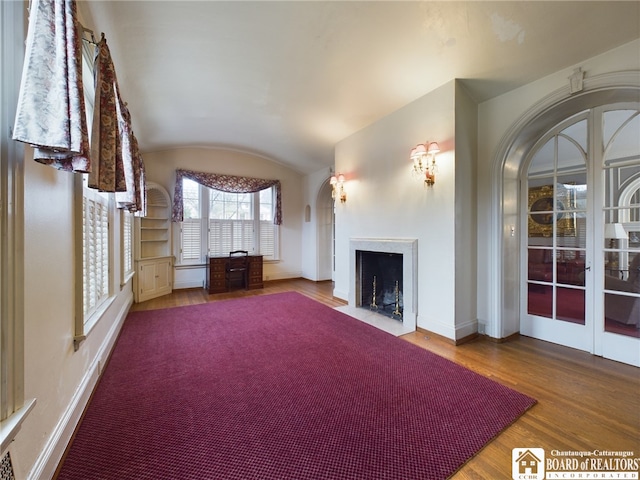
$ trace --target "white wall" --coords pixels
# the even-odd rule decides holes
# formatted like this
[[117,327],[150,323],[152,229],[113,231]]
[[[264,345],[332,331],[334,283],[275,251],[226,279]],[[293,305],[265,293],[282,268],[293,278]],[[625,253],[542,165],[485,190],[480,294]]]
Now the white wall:
[[[115,261],[112,268],[115,278],[114,301],[76,352],[73,345],[76,290],[74,268],[77,257],[74,242],[73,190],[73,174],[61,172],[33,161],[31,150],[27,149],[25,164],[25,197],[24,201],[25,233],[24,328],[25,346],[25,399],[36,398],[37,402],[32,412],[28,415],[10,448],[11,455],[17,478],[51,478],[98,377],[99,369],[104,363],[133,299],[131,281],[120,290],[120,261]],[[119,215],[111,222],[115,238],[119,239]],[[115,258],[119,258],[119,242],[114,251]]]
[[302,227],[302,277],[315,281],[327,280],[331,279],[331,269],[326,268],[327,258],[331,253],[331,246],[326,244],[325,239],[320,237],[325,234],[324,227],[318,224],[324,221],[320,216],[323,206],[318,203],[318,196],[323,186],[331,176],[330,168],[325,168],[305,176],[303,181],[304,207],[309,207],[309,221],[304,220]]
[[[519,287],[518,263],[504,269],[509,273],[502,278],[498,274],[497,269],[503,258],[514,258],[519,248],[519,227],[515,237],[511,237],[507,224],[519,226],[517,188],[509,184],[501,197],[500,184],[503,173],[500,152],[504,152],[505,142],[516,125],[533,109],[541,109],[552,97],[561,96],[564,90],[569,97],[568,78],[578,66],[585,72],[585,85],[587,89],[591,79],[616,72],[640,69],[640,40],[636,40],[606,53],[589,59],[513,91],[480,104],[478,108],[478,256],[478,318],[490,336],[501,338],[519,331],[519,301],[515,293]],[[505,225],[501,224],[496,215],[499,205],[505,210]],[[512,177],[518,172],[509,172]],[[496,251],[496,245],[500,245],[500,250]]]
[[[131,280],[120,288],[120,261],[114,261],[111,268],[114,278],[112,302],[76,352],[73,344],[76,295],[75,264],[79,261],[74,240],[76,228],[73,209],[74,191],[74,175],[34,162],[30,148],[25,148],[23,217],[24,225],[24,281],[14,288],[24,290],[24,396],[27,400],[35,398],[37,403],[26,417],[9,448],[16,479],[40,480],[52,477],[99,376],[100,369],[105,363],[133,298]],[[114,258],[120,258],[120,218],[117,214],[111,223],[114,245]],[[22,13],[26,25],[26,5],[21,2],[16,4]],[[23,48],[23,39],[16,39],[16,48]]]
[[[469,328],[475,328],[475,308],[456,311],[456,276],[466,274],[462,265],[455,266],[456,227],[466,233],[476,228],[474,224],[457,227],[456,220],[456,204],[471,206],[474,200],[473,190],[456,190],[456,176],[461,175],[460,186],[464,187],[471,174],[458,173],[456,168],[469,169],[474,159],[468,151],[460,167],[454,155],[455,143],[455,110],[456,82],[452,81],[342,141],[336,147],[336,171],[345,174],[348,202],[336,206],[336,274],[334,295],[347,300],[350,288],[349,239],[354,237],[367,238],[418,238],[418,326],[453,339],[461,338]],[[434,187],[424,187],[422,180],[412,177],[409,153],[414,146],[425,141],[437,141],[442,149],[437,158],[438,170]],[[476,254],[469,254],[472,261]]]
[[[304,211],[303,188],[303,178],[301,174],[271,160],[254,154],[227,149],[189,147],[144,153],[147,180],[160,184],[167,190],[173,200],[176,168],[212,173],[268,179],[280,180],[282,189],[282,223],[280,227],[280,261],[264,263],[264,280],[272,280],[301,277],[302,273],[301,235]],[[205,267],[182,269],[177,266],[174,284],[174,288],[201,287],[205,280]]]
[[476,192],[477,168],[477,105],[460,82],[456,82],[455,99],[455,157],[456,161],[455,182],[455,259],[456,324],[457,340],[477,333],[477,228]]

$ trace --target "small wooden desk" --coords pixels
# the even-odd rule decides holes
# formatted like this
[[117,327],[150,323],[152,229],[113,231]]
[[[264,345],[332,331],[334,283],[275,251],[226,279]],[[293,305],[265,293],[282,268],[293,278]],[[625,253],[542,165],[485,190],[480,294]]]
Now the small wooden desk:
[[[206,287],[209,293],[222,293],[227,291],[225,273],[227,264],[229,259],[228,256],[208,256],[208,267],[206,271]],[[248,278],[248,289],[258,289],[263,288],[263,256],[259,255],[250,255],[248,258],[249,267]]]

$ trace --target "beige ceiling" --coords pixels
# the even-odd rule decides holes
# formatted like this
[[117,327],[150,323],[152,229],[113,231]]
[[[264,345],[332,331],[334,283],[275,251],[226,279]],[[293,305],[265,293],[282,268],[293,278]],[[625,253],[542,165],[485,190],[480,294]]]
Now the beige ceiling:
[[476,101],[483,101],[640,37],[640,1],[523,2],[447,1],[440,2],[288,1],[106,1],[86,0],[79,3],[81,17],[99,32],[104,32],[112,54],[123,96],[129,105],[136,134],[143,152],[182,146],[219,146],[258,153],[307,174],[332,164],[335,143],[456,77],[464,79]]

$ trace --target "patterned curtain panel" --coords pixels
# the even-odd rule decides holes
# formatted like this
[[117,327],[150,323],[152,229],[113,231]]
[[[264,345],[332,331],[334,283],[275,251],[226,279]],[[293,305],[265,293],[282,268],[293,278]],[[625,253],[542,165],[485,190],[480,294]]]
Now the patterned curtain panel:
[[276,206],[274,216],[274,224],[279,225],[282,223],[281,195],[281,185],[279,180],[271,180],[215,174],[178,169],[176,172],[176,179],[173,204],[172,217],[173,222],[183,222],[183,208],[182,179],[187,178],[207,187],[230,193],[252,193],[272,187],[275,187],[276,193]]
[[117,207],[133,211],[144,211],[144,188],[140,189],[141,177],[144,181],[144,166],[132,128],[130,113],[120,94],[113,62],[104,34],[97,46],[96,58],[94,64],[94,71],[96,90],[96,98],[94,109],[91,145],[91,156],[94,164],[89,176],[88,186],[105,192],[116,192]]
[[24,65],[13,138],[34,146],[34,160],[67,171],[89,173],[89,187],[105,192],[116,192],[117,207],[143,214],[146,210],[144,164],[131,126],[130,115],[125,103],[120,96],[114,67],[104,34],[97,46],[94,68],[96,95],[92,123],[91,147],[89,146],[82,76],[82,28],[77,19],[75,0],[32,0]]
[[89,172],[91,167],[82,81],[81,27],[77,20],[75,1],[63,0],[32,0],[31,4],[22,81],[20,90],[13,135],[14,139],[34,146],[34,160],[68,171]]
[[94,106],[93,125],[91,143],[91,154],[94,164],[89,176],[88,186],[105,192],[126,192],[125,170],[123,157],[124,149],[123,140],[128,144],[126,132],[122,132],[122,125],[126,122],[122,115],[123,111],[119,94],[116,75],[109,48],[103,35],[96,47],[96,58],[94,64],[94,69],[96,98]]
[[[138,216],[146,216],[147,212],[146,185],[146,179],[145,166],[141,155],[139,149],[136,137],[132,135],[131,141],[133,142],[133,152],[135,152],[135,156],[133,165],[134,183],[134,202],[133,206],[130,205],[122,207],[134,212]],[[116,194],[116,199],[118,198],[118,194]]]

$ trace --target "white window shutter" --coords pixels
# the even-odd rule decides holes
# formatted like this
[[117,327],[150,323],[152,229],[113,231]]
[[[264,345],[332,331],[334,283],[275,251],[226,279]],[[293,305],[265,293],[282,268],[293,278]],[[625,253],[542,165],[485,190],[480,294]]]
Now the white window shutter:
[[109,213],[108,200],[99,194],[85,189],[83,199],[83,300],[85,321],[107,298],[109,293]]
[[[278,226],[273,224],[273,188],[264,194],[255,193],[253,198],[254,208],[248,207],[247,194],[231,194],[209,189],[205,198],[209,198],[205,205],[204,217],[208,218],[207,249],[209,256],[224,256],[235,250],[246,250],[253,254],[259,254],[270,260],[277,258]],[[191,241],[194,252],[197,247],[197,234],[191,232],[185,226],[187,221],[186,217],[182,231],[183,253],[183,260],[187,260],[184,254],[185,248]]]
[[267,221],[260,221],[260,254],[269,259],[273,259],[275,255],[275,235],[276,227],[273,222]]
[[123,274],[126,275],[133,271],[133,214],[126,211],[122,214],[123,242]]
[[182,223],[182,236],[181,255],[182,261],[188,262],[189,261],[196,261],[200,260],[201,254],[201,220],[197,218],[193,218],[191,219],[185,219]]

